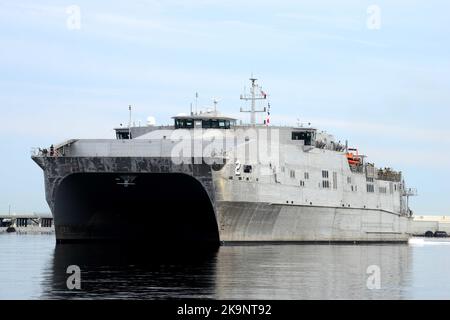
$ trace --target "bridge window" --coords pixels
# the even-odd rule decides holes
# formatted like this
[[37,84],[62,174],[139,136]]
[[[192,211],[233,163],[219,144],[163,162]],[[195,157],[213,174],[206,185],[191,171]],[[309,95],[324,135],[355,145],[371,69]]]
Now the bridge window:
[[119,140],[126,140],[131,138],[131,135],[128,129],[127,130],[117,131],[116,132],[116,138]]
[[324,170],[322,172],[322,176],[324,179],[328,179],[329,175],[328,176],[328,171]]
[[374,185],[372,184],[367,184],[367,192],[370,193],[374,193],[375,189],[374,190]]
[[322,188],[328,188],[326,189],[330,188],[330,182],[327,180],[323,180],[322,183]]
[[175,119],[175,127],[176,129],[187,128],[192,128],[194,127],[194,123],[193,119]]
[[306,145],[310,146],[312,143],[312,138],[313,134],[314,133],[305,131],[295,132],[296,131],[292,132],[292,140],[302,140],[304,141],[304,145]]
[[304,179],[307,180],[309,179],[309,174],[310,173],[306,172],[304,174]]
[[231,125],[231,124],[230,120],[218,119],[209,119],[207,120],[203,120],[202,123],[202,128],[211,128],[226,129],[230,129]]

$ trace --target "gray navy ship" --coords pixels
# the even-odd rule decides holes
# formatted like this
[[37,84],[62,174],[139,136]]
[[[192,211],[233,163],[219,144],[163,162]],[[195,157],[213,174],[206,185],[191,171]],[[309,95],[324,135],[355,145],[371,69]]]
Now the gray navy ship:
[[406,187],[402,173],[389,168],[378,168],[346,143],[335,140],[333,136],[308,125],[278,126],[270,124],[270,106],[267,95],[257,83],[257,79],[252,78],[249,93],[241,95],[240,99],[250,103],[250,109],[240,111],[250,113],[250,123],[245,124],[218,112],[216,100],[213,108],[198,112],[191,107],[190,113],[173,116],[173,124],[158,126],[151,120],[146,126],[133,126],[131,120],[128,126],[116,128],[116,139],[72,139],[45,149],[37,149],[31,158],[44,170],[46,198],[53,215],[57,242],[84,241],[129,241],[155,245],[174,244],[215,245],[231,243],[272,242],[402,242],[408,241],[412,212],[408,205],[410,196],[416,195],[416,190]]

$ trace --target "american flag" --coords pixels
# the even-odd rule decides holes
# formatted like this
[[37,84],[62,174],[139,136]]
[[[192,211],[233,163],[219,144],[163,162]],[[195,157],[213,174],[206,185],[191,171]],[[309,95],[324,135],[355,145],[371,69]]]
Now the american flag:
[[261,94],[265,100],[267,97],[267,93],[266,93],[262,90],[261,89]]

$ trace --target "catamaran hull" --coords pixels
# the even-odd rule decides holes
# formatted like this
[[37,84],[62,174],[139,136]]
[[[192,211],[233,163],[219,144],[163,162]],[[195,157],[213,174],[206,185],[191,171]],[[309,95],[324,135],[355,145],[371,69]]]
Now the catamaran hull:
[[342,208],[217,200],[211,165],[175,164],[167,158],[69,157],[42,157],[33,159],[44,169],[47,200],[54,216],[56,238],[58,242],[101,241],[139,242],[148,245],[162,246],[169,245],[197,245],[216,246],[229,243],[276,242],[406,242],[409,237],[410,218],[386,211],[354,208]]
[[407,242],[409,238],[409,232],[410,218],[378,210],[350,208],[341,208],[260,203],[236,202],[219,202],[217,207],[220,233],[220,238],[224,243],[247,242],[259,242],[263,241],[270,242]]

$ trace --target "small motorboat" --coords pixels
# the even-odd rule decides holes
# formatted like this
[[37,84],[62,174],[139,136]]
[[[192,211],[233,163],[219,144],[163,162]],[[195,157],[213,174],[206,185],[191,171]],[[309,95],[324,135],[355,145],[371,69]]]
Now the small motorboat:
[[9,226],[6,230],[7,233],[12,233],[16,232],[16,230],[13,226]]

